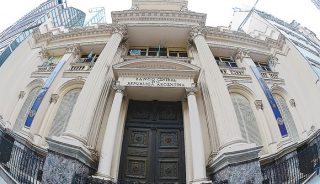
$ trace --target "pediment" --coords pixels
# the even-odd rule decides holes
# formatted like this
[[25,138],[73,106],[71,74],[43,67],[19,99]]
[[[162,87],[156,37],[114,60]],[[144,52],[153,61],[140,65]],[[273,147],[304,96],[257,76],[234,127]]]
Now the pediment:
[[116,78],[120,77],[133,76],[158,76],[171,77],[169,76],[180,78],[192,78],[197,79],[199,75],[200,69],[199,67],[186,62],[173,59],[165,58],[143,58],[141,59],[134,59],[113,65],[113,70]]

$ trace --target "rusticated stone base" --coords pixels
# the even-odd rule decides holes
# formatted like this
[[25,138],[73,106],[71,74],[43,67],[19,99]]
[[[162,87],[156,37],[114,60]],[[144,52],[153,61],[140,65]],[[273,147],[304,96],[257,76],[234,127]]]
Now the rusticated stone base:
[[74,176],[77,174],[84,175],[88,175],[90,172],[90,168],[79,161],[75,159],[55,152],[49,151],[47,156],[46,159],[43,170],[43,177],[42,179],[43,183],[50,184],[71,184]]
[[254,161],[253,161],[231,165],[230,165],[211,175],[211,179],[217,183],[238,184],[258,184],[262,183],[262,177],[260,165],[258,160]]

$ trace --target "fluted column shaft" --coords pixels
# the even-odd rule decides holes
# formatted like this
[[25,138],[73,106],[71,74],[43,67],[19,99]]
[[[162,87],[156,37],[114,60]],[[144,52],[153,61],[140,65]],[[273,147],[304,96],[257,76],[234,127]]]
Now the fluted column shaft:
[[63,135],[65,137],[71,137],[81,141],[82,143],[86,144],[91,125],[99,99],[101,92],[102,92],[107,72],[109,71],[113,60],[119,46],[126,32],[126,28],[123,26],[119,26],[114,28],[114,32],[103,50],[100,55],[89,75],[78,98],[68,124],[66,131]]
[[122,89],[118,86],[114,97],[110,113],[108,119],[106,129],[104,136],[100,155],[98,168],[97,175],[110,180],[114,180],[111,176],[112,158],[113,158],[114,146],[116,135],[116,130],[118,129],[118,125],[123,97],[123,87]]
[[210,96],[212,100],[212,105],[220,143],[220,149],[235,143],[244,142],[244,141],[241,135],[240,129],[230,96],[224,80],[219,68],[211,51],[202,33],[204,31],[200,28],[194,28],[191,34],[193,41],[196,46],[202,67],[203,68],[207,86],[209,91]]
[[198,108],[196,99],[195,94],[195,90],[191,88],[192,89],[187,89],[188,94],[187,97],[189,112],[189,118],[190,128],[192,157],[193,168],[193,182],[200,182],[205,181],[207,180],[206,173],[206,165],[204,153],[204,149],[202,136],[201,125]]

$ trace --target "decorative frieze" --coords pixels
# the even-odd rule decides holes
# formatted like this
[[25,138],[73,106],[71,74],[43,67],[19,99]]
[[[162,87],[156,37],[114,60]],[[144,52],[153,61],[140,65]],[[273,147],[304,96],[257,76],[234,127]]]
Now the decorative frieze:
[[133,9],[137,8],[135,7],[134,6],[132,10],[122,11],[118,11],[112,12],[112,22],[117,23],[149,23],[151,22],[159,24],[162,23],[169,23],[173,25],[183,25],[181,24],[188,25],[197,25],[204,26],[205,24],[206,18],[206,14],[187,11],[174,11],[166,10],[158,11],[138,10],[138,11]]

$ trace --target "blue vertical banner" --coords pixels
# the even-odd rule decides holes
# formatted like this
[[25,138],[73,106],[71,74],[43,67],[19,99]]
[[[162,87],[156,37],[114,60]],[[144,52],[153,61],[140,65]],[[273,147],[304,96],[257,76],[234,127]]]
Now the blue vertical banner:
[[30,110],[27,118],[25,122],[25,126],[26,128],[30,128],[32,124],[34,117],[36,114],[37,110],[38,110],[41,103],[50,86],[59,72],[62,68],[65,63],[65,61],[61,60],[56,66],[55,68],[49,76],[48,78],[42,87],[35,101],[32,106],[31,110]]
[[270,90],[262,76],[260,72],[256,66],[250,66],[261,87],[265,94],[271,107],[278,124],[279,129],[282,137],[284,137],[288,136],[288,133],[280,112],[279,108],[278,108],[273,96]]

